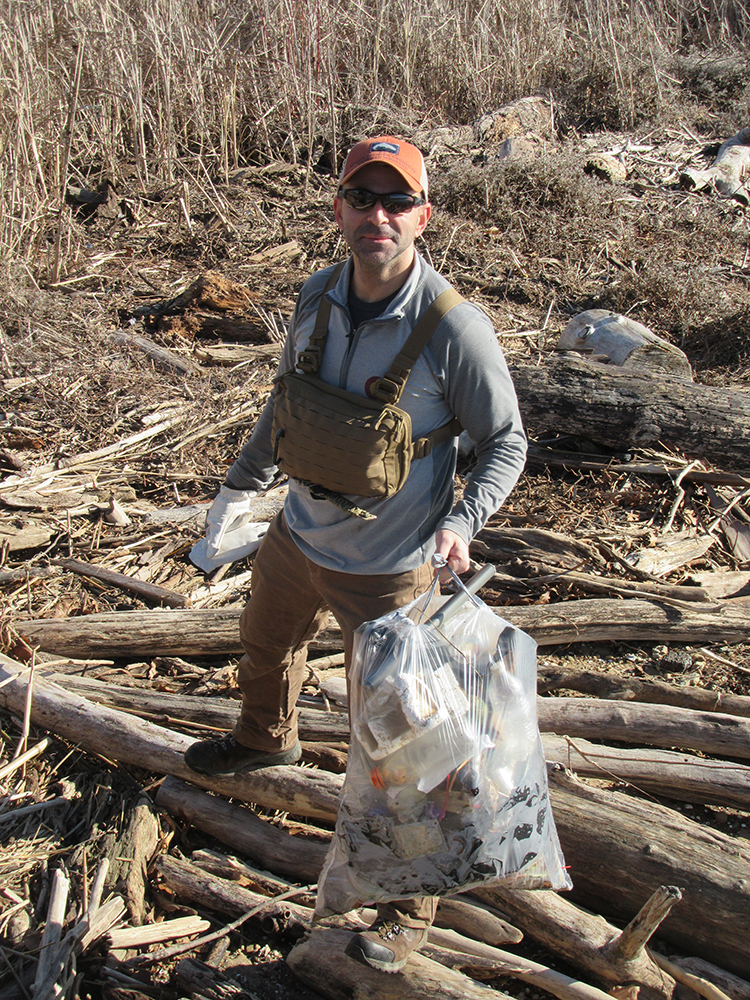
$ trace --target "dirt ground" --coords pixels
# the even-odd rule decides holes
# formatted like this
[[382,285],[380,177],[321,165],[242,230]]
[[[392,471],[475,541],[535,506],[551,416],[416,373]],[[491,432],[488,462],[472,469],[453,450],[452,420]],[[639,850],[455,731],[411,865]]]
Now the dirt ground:
[[[187,555],[201,531],[200,518],[160,524],[159,511],[190,507],[205,510],[248,433],[275,371],[275,351],[298,290],[308,274],[345,254],[331,212],[333,179],[303,166],[270,162],[190,190],[189,223],[179,203],[182,185],[159,185],[142,192],[124,165],[101,205],[70,204],[67,276],[56,289],[19,279],[0,299],[3,418],[0,459],[3,480],[0,491],[2,650],[18,660],[30,657],[21,637],[25,621],[153,607],[144,597],[85,575],[60,570],[58,560],[74,558],[103,565],[194,599],[206,582]],[[594,306],[626,313],[685,351],[699,383],[750,390],[750,240],[746,209],[731,200],[684,192],[677,181],[683,166],[710,161],[710,148],[687,132],[665,130],[645,137],[598,134],[541,143],[532,137],[520,156],[503,160],[498,147],[438,150],[430,167],[435,214],[420,249],[458,288],[491,315],[508,358],[542,362],[571,316]],[[151,796],[161,777],[104,760],[58,739],[0,790],[2,958],[0,999],[24,995],[45,918],[51,871],[66,865],[74,885],[71,913],[94,869],[97,840],[123,823],[124,803],[142,789]],[[676,497],[670,478],[554,469],[531,463],[494,525],[534,525],[578,539],[605,538],[623,554],[660,534]],[[750,695],[750,644],[601,643],[539,648],[539,665],[577,666]],[[294,978],[283,960],[293,942],[246,927],[230,936],[224,956],[206,950],[196,957],[229,971],[245,995],[262,1000],[311,1000],[316,995]],[[166,691],[231,696],[235,659],[196,657],[187,665],[170,657],[141,662],[115,660],[105,668]],[[80,997],[182,996],[168,961],[130,982],[103,977],[101,954],[91,954],[78,965]],[[501,606],[559,602],[587,595],[572,584],[521,576],[513,589],[484,591],[486,602]],[[671,525],[674,531],[705,531],[716,519],[706,487],[688,483]],[[669,583],[685,583],[695,571],[748,570],[719,531],[706,554],[668,575]],[[584,169],[591,152],[627,149],[628,179],[614,184]],[[162,818],[163,849],[180,852],[221,845],[194,829]],[[749,815],[716,807],[684,807],[691,816],[747,840]],[[13,819],[14,806],[42,801],[73,784],[77,791],[66,811]],[[571,426],[546,445],[606,460],[612,452],[577,436]],[[221,309],[193,283],[215,274],[242,292]],[[4,764],[23,738],[23,719],[8,711],[1,713]],[[147,901],[147,921],[188,911],[152,886]],[[200,596],[203,607],[237,607],[244,593],[244,586]],[[159,361],[133,338],[144,338],[184,362],[184,371]],[[511,979],[492,984],[521,999],[543,996]],[[43,532],[41,542],[17,548],[12,539],[32,527]],[[225,584],[251,568],[247,558],[220,576]],[[128,525],[108,522],[114,503],[128,513]],[[744,497],[733,508],[742,525],[750,522]],[[27,744],[36,744],[45,733],[32,725]],[[553,962],[530,942],[524,953]],[[725,503],[738,491],[718,487]],[[688,457],[669,452],[670,461],[687,464]],[[630,455],[651,462],[655,453]]]

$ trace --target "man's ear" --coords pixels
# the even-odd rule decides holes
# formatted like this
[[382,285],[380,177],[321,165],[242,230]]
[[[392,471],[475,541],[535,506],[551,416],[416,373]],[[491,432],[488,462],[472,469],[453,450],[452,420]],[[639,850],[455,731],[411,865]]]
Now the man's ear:
[[341,207],[342,199],[337,195],[336,195],[333,202],[334,214],[335,219],[340,229],[342,228],[342,224]]
[[422,206],[419,206],[418,210],[420,214],[418,224],[415,235],[417,237],[421,235],[426,227],[431,216],[432,207],[430,203],[428,203]]

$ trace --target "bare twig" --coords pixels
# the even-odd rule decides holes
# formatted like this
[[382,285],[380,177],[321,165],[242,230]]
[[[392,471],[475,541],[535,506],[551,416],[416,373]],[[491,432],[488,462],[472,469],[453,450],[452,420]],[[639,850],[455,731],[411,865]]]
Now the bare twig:
[[33,692],[34,674],[36,650],[33,648],[31,659],[29,666],[29,678],[26,693],[22,732],[14,756],[22,755],[25,751],[27,741],[30,730],[30,722],[33,697]]
[[59,867],[54,874],[52,888],[34,982],[33,992],[36,1000],[45,1000],[46,994],[56,983],[57,975],[43,993],[41,988],[53,970],[60,940],[62,936],[62,929],[67,905],[70,883],[66,874]]
[[132,967],[141,967],[172,959],[174,957],[185,952],[203,947],[229,934],[248,920],[262,912],[269,906],[275,903],[295,896],[302,893],[315,891],[317,885],[308,885],[291,889],[287,892],[272,897],[250,910],[234,921],[217,931],[203,937],[173,947],[149,954],[135,957],[126,964]]
[[33,747],[15,757],[12,761],[0,767],[0,780],[2,780],[24,765],[30,760],[38,756],[42,753],[51,745],[51,741],[49,737],[45,737]]

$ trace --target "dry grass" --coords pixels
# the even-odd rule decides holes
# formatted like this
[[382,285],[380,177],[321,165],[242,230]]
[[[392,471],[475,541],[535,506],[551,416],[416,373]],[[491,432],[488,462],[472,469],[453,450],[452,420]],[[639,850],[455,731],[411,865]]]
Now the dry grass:
[[0,12],[0,241],[6,279],[57,283],[68,275],[78,252],[65,192],[69,185],[93,186],[104,178],[116,185],[133,178],[142,192],[180,184],[188,177],[211,195],[214,182],[244,164],[273,157],[312,165],[333,163],[349,141],[376,127],[409,132],[417,122],[466,122],[510,99],[540,91],[554,96],[560,127],[630,127],[680,110],[690,116],[689,102],[712,96],[726,115],[748,95],[747,44],[750,39],[750,13],[740,0],[704,3],[643,0],[626,6],[593,0],[570,6],[555,1],[454,3],[447,0],[376,0],[343,6],[323,0],[266,0],[200,4],[191,0],[144,0],[25,4],[14,0]]

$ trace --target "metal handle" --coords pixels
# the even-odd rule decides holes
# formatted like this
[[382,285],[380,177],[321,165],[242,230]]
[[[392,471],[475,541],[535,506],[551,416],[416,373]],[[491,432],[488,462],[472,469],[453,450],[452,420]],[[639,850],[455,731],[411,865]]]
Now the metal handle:
[[477,573],[433,615],[428,620],[438,628],[468,600],[469,596],[474,594],[495,575],[496,567],[491,564],[487,564]]

